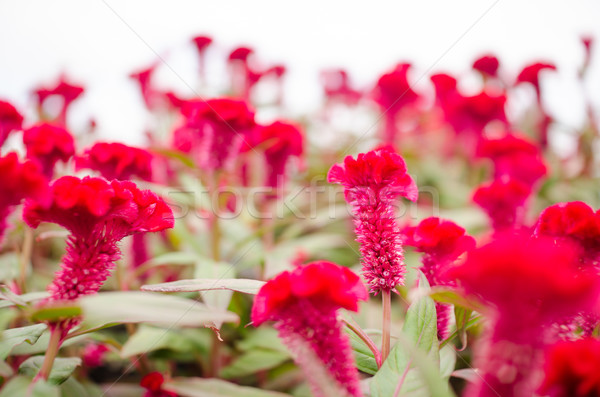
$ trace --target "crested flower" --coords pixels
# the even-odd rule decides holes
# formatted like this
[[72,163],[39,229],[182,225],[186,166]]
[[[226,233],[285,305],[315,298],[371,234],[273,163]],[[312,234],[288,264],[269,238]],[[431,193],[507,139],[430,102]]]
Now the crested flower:
[[163,385],[165,381],[164,376],[159,372],[151,372],[143,377],[139,385],[146,389],[146,390],[142,397],[177,397],[177,393],[169,391],[163,389]]
[[20,163],[16,153],[12,152],[4,156],[0,156],[0,244],[7,229],[6,218],[9,216],[15,206],[19,205],[22,200],[26,198],[34,198],[43,202],[47,196],[48,182],[40,170],[38,165],[30,161]]
[[477,153],[479,157],[483,157],[491,159],[494,164],[494,178],[498,179],[507,176],[520,181],[531,187],[541,178],[546,175],[547,169],[544,163],[539,147],[524,137],[510,133],[500,138],[492,139],[482,139],[479,144]]
[[[404,244],[415,248],[417,252],[423,253],[421,269],[431,286],[453,284],[443,276],[446,271],[464,252],[475,248],[475,239],[465,233],[465,229],[451,221],[433,217],[422,220],[417,226],[405,228],[403,232],[405,236]],[[449,323],[452,313],[452,305],[436,302],[438,340],[444,340],[449,335]]]
[[105,354],[110,351],[109,347],[105,344],[101,343],[88,343],[85,347],[82,353],[82,357],[83,365],[88,368],[100,367],[103,363]]
[[339,101],[348,105],[355,104],[359,101],[363,93],[353,88],[346,70],[342,69],[334,69],[332,70],[326,70],[321,73],[321,79],[324,93],[327,99],[331,101]]
[[71,134],[64,128],[58,125],[43,122],[35,125],[25,130],[23,134],[23,142],[27,151],[27,158],[37,161],[45,172],[48,179],[52,179],[55,164],[59,161],[66,162],[73,156],[75,151],[74,140]]
[[[81,179],[69,175],[55,180],[51,186],[51,200],[49,206],[36,200],[26,201],[23,213],[24,220],[33,228],[37,228],[41,222],[55,223],[69,230],[66,253],[62,259],[61,268],[56,274],[53,282],[48,288],[50,295],[46,301],[73,300],[81,296],[97,293],[116,262],[121,257],[117,243],[125,237],[136,233],[155,232],[173,227],[173,215],[171,210],[163,200],[149,190],[141,190],[132,182],[114,180],[110,183],[101,178],[85,177]],[[62,324],[63,337],[76,323]]]
[[600,341],[592,338],[588,338],[569,342],[560,342],[550,347],[546,352],[544,368],[545,376],[540,390],[540,394],[551,397],[591,397],[600,396]]
[[477,71],[481,73],[486,77],[497,77],[498,70],[500,65],[497,57],[493,55],[489,54],[480,57],[473,62],[472,68]]
[[134,72],[129,75],[130,78],[137,81],[145,104],[147,108],[151,110],[155,108],[158,104],[161,96],[161,93],[154,88],[152,82],[152,78],[159,64],[157,61],[147,68]]
[[[359,300],[367,300],[368,294],[359,277],[348,269],[330,262],[320,261],[298,267],[292,272],[285,271],[266,283],[261,289],[255,298],[251,316],[254,325],[258,326],[266,321],[274,321],[280,337],[306,374],[313,393],[317,397],[327,397],[316,379],[324,377],[322,371],[323,367],[329,376],[337,385],[337,389],[344,390],[348,396],[357,397],[361,396],[358,373],[355,367],[349,340],[342,330],[342,323],[337,314],[340,308],[357,312]],[[315,359],[321,364],[315,366]]]
[[487,306],[488,330],[486,337],[476,351],[475,363],[482,379],[469,387],[465,396],[496,396],[511,397],[535,395],[541,377],[544,349],[549,343],[554,322],[592,306],[598,298],[598,275],[591,272],[583,273],[577,270],[572,250],[555,245],[552,240],[543,238],[530,240],[527,235],[507,234],[498,236],[494,241],[469,253],[464,264],[450,270],[449,275],[457,280],[466,295],[475,296]]
[[502,177],[491,182],[480,186],[476,189],[473,195],[473,201],[483,209],[488,216],[495,231],[500,231],[513,228],[518,228],[522,226],[526,212],[526,206],[527,200],[531,193],[530,187],[518,180],[507,177]]
[[371,288],[372,292],[376,294],[382,291],[392,291],[398,284],[403,285],[406,270],[403,260],[401,234],[394,214],[394,202],[401,196],[413,201],[417,200],[418,188],[408,173],[403,158],[391,150],[381,149],[360,154],[355,158],[347,156],[342,164],[336,164],[329,170],[328,179],[329,183],[340,183],[343,187],[346,201],[352,206],[356,233],[362,258],[363,273]]
[[4,143],[8,136],[12,131],[21,129],[23,117],[11,103],[4,101],[0,100],[0,148]]
[[76,158],[76,170],[88,168],[97,171],[108,180],[116,179],[121,180],[127,180],[136,177],[148,181],[152,179],[152,165],[153,155],[146,150],[116,142],[112,143],[104,142],[98,142],[84,152],[84,154]]
[[180,151],[191,154],[200,168],[211,171],[222,169],[231,170],[241,149],[243,144],[249,144],[250,140],[249,135],[255,127],[254,113],[245,101],[226,98],[217,98],[219,99],[188,101],[183,105],[182,112],[185,118],[183,125],[176,129],[173,136],[173,146]]
[[556,71],[557,69],[554,64],[550,63],[537,62],[530,65],[525,66],[518,75],[516,80],[516,84],[524,83],[528,83],[534,86],[539,101],[541,98],[540,77],[540,73],[545,70],[549,70]]
[[37,98],[38,102],[38,106],[41,110],[45,104],[47,99],[53,97],[61,98],[62,102],[61,107],[59,112],[56,116],[56,122],[61,125],[66,125],[67,112],[72,102],[79,98],[84,91],[83,87],[75,85],[69,83],[61,76],[56,86],[49,88],[42,87],[35,90],[34,94]]
[[254,146],[264,149],[266,168],[266,172],[265,185],[274,189],[281,187],[285,182],[287,178],[286,171],[286,167],[292,157],[298,158],[303,154],[304,138],[299,126],[287,122],[277,121],[269,125],[258,127],[253,135]]
[[394,70],[384,74],[379,78],[373,92],[373,99],[379,106],[385,118],[385,128],[383,138],[384,143],[394,144],[397,136],[396,123],[398,115],[402,109],[414,104],[419,100],[420,95],[412,89],[411,85],[408,80],[408,73],[411,66],[409,63],[401,63],[396,66]]
[[213,43],[213,39],[211,37],[203,35],[198,36],[194,36],[191,40],[197,51],[199,59],[199,71],[201,78],[205,78],[206,52],[209,46]]

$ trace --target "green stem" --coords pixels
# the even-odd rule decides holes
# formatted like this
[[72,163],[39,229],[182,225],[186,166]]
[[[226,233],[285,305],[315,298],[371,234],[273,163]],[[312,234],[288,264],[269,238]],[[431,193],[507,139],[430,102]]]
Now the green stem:
[[383,316],[382,337],[382,343],[381,354],[382,364],[386,360],[389,355],[390,351],[391,329],[391,291],[385,289],[382,293]]
[[54,362],[57,354],[60,348],[61,342],[62,330],[59,324],[58,324],[51,327],[49,344],[45,354],[43,363],[41,368],[39,372],[36,377],[36,379],[42,379],[47,381],[50,375],[52,368]]
[[371,338],[367,335],[363,329],[362,329],[356,324],[345,319],[342,319],[343,323],[361,339],[365,344],[372,352],[373,354],[378,368],[380,368],[382,364],[382,358],[381,353]]

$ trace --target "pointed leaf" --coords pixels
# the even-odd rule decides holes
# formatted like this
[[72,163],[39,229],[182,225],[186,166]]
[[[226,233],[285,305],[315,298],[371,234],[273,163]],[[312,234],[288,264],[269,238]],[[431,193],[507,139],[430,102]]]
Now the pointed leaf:
[[165,292],[188,292],[216,290],[226,290],[235,291],[248,294],[257,294],[259,290],[265,283],[264,281],[249,279],[199,279],[180,280],[172,282],[157,284],[145,285],[140,288],[144,291]]
[[259,371],[267,370],[275,367],[291,359],[289,354],[275,350],[255,349],[243,354],[237,358],[228,366],[222,369],[220,376],[225,379],[232,379],[257,373]]
[[33,387],[30,395],[28,392],[32,379],[27,376],[16,376],[10,380],[7,384],[5,384],[0,392],[0,397],[15,397],[19,396],[38,397],[60,397],[60,392],[57,386],[53,385],[48,382],[38,381]]
[[47,327],[44,323],[34,325],[6,330],[2,332],[0,339],[0,359],[3,360],[8,356],[14,347],[26,342],[31,345],[35,344]]
[[160,349],[168,349],[179,352],[198,351],[206,350],[209,343],[208,337],[200,347],[198,340],[187,337],[181,330],[172,330],[142,325],[135,334],[131,336],[123,346],[120,353],[122,358],[128,358],[139,354],[143,354]]
[[[50,375],[48,379],[48,383],[58,385],[66,381],[76,368],[81,365],[81,359],[77,357],[63,358],[58,357],[54,361]],[[32,377],[34,377],[38,373],[42,366],[44,360],[44,356],[33,356],[24,361],[19,368],[19,373]]]

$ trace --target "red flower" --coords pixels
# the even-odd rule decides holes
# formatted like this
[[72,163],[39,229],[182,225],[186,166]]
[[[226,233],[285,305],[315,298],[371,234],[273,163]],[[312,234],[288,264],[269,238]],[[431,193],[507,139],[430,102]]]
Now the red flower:
[[195,46],[199,54],[203,54],[210,45],[212,44],[213,40],[210,36],[204,36],[200,35],[202,36],[197,36],[192,38],[192,42]]
[[323,365],[341,389],[346,390],[350,396],[361,396],[358,374],[355,368],[348,338],[342,331],[342,325],[337,315],[338,308],[357,311],[359,300],[367,300],[368,294],[359,277],[348,269],[329,262],[320,261],[301,266],[290,272],[283,272],[265,284],[256,296],[252,311],[252,320],[255,326],[271,320],[275,321],[280,337],[294,355],[296,360],[306,373],[314,395],[318,397],[325,397],[323,393],[313,381],[315,371],[319,371],[310,360],[310,356],[315,356]]
[[299,157],[303,154],[304,137],[299,127],[287,122],[277,121],[269,125],[258,127],[255,132],[253,142],[254,146],[264,149],[267,170],[265,185],[273,188],[284,185],[286,178],[286,166],[289,160],[292,156]]
[[469,253],[464,264],[451,270],[450,275],[456,278],[467,294],[477,296],[490,307],[490,334],[477,352],[475,361],[483,380],[471,386],[465,396],[496,396],[511,397],[534,395],[538,387],[536,383],[541,371],[543,350],[552,331],[551,324],[589,308],[598,298],[598,276],[590,272],[583,274],[576,269],[573,252],[568,248],[556,246],[551,239],[528,240],[528,236],[515,234],[500,236],[494,241]]
[[[465,234],[465,229],[451,221],[433,217],[422,220],[416,227],[407,227],[404,231],[404,244],[415,247],[417,251],[424,254],[421,260],[423,264],[421,268],[431,286],[452,284],[443,276],[447,269],[459,256],[475,247],[475,241],[472,237]],[[452,305],[436,303],[438,339],[443,341],[449,335],[449,321],[452,314]]]
[[230,170],[233,163],[239,154],[243,144],[249,144],[250,140],[249,135],[255,127],[254,114],[245,101],[225,98],[218,99],[189,101],[183,105],[182,112],[186,119],[185,124],[174,131],[173,145],[181,151],[192,154],[201,168],[212,170],[225,168]]
[[347,104],[354,104],[358,102],[362,96],[361,92],[352,88],[347,71],[340,69],[336,69],[334,70],[326,70],[321,73],[321,79],[325,96],[330,100],[337,100]]
[[493,77],[497,77],[497,74],[499,66],[499,61],[497,57],[493,55],[485,55],[475,60],[472,66],[473,69],[478,71],[485,75]]
[[22,128],[23,117],[17,110],[13,105],[8,102],[0,100],[0,147],[3,145],[8,136],[13,130],[18,130]]
[[568,342],[561,342],[550,347],[546,353],[545,377],[539,392],[550,397],[595,397],[600,396],[600,340],[589,338]]
[[139,385],[148,390],[144,393],[143,397],[177,397],[176,393],[164,390],[162,387],[165,381],[164,376],[159,372],[153,372],[144,376],[141,381]]
[[56,86],[52,88],[40,88],[34,91],[34,93],[37,97],[38,101],[38,106],[41,108],[49,97],[60,97],[62,100],[62,106],[57,118],[57,122],[62,125],[66,124],[67,111],[71,103],[77,99],[84,91],[83,87],[75,85],[69,83],[61,76]]
[[493,139],[482,139],[479,143],[477,154],[481,157],[486,157],[491,159],[494,164],[494,177],[498,179],[506,176],[521,181],[530,187],[547,173],[547,169],[545,165],[539,149],[536,145],[525,138],[521,136],[510,133],[501,138]]
[[51,295],[49,300],[64,300],[75,299],[79,296],[96,293],[121,255],[116,243],[127,236],[136,233],[160,231],[173,226],[173,213],[163,200],[150,191],[139,190],[133,182],[112,180],[111,184],[103,179],[86,177],[82,179],[70,176],[65,176],[55,181],[51,186],[51,202],[48,206],[35,200],[28,200],[25,205],[23,215],[25,221],[34,229],[42,222],[50,222],[58,224],[68,229],[71,233],[68,239],[67,252],[62,261],[62,269],[57,273],[54,281],[49,288]]
[[12,211],[13,207],[19,204],[24,198],[34,198],[42,202],[47,198],[48,182],[40,170],[38,165],[30,161],[20,163],[16,153],[12,152],[3,157],[0,155],[0,244],[7,228],[6,219]]
[[407,172],[405,162],[401,156],[390,150],[383,149],[359,154],[356,160],[348,155],[342,164],[336,164],[329,170],[328,179],[329,183],[340,183],[344,188],[345,198],[353,207],[355,230],[362,254],[363,274],[371,286],[371,291],[377,294],[381,290],[391,291],[396,285],[403,283],[405,271],[400,231],[395,218],[393,203],[400,195],[416,202],[418,192],[417,186]]
[[241,46],[241,47],[236,48],[229,54],[228,59],[230,62],[235,61],[241,61],[245,63],[247,62],[249,57],[254,53],[254,50],[248,47]]
[[105,354],[110,350],[105,344],[99,343],[88,343],[85,347],[82,356],[82,360],[85,367],[92,368],[97,367],[102,365]]
[[100,142],[87,149],[83,155],[76,158],[76,170],[87,168],[98,171],[105,178],[109,180],[115,179],[122,180],[127,180],[136,177],[149,181],[152,179],[152,165],[153,155],[144,149],[128,146],[121,143],[114,143]]
[[528,83],[533,85],[535,89],[539,100],[540,92],[540,87],[539,76],[541,71],[546,70],[551,70],[556,71],[556,66],[551,63],[544,63],[538,62],[524,67],[519,74],[516,81],[516,84],[524,83]]
[[394,70],[381,76],[377,82],[373,92],[373,99],[380,107],[385,116],[386,123],[384,139],[385,143],[394,143],[396,138],[396,131],[395,124],[398,113],[406,106],[415,104],[421,96],[413,90],[408,80],[408,72],[411,66],[408,62],[397,65]]
[[576,202],[561,203],[553,205],[545,209],[540,215],[534,231],[534,235],[539,236],[546,236],[553,237],[558,244],[565,244],[569,245],[578,251],[581,263],[586,266],[600,267],[600,248],[598,243],[600,240],[600,213],[595,213],[593,209],[583,202],[575,201]]
[[60,126],[48,123],[39,123],[24,131],[23,136],[23,142],[27,150],[27,157],[40,163],[48,179],[52,179],[54,167],[59,160],[65,162],[74,155],[75,149],[73,137],[66,129]]
[[144,102],[147,108],[151,110],[155,108],[158,104],[162,96],[160,92],[155,89],[152,85],[152,78],[155,71],[159,64],[157,61],[147,68],[141,70],[130,74],[129,77],[132,79],[137,80],[141,91]]
[[473,195],[473,201],[483,209],[487,214],[491,221],[493,228],[498,231],[522,226],[525,213],[525,208],[526,202],[532,190],[525,183],[506,177],[504,177],[487,184],[482,185],[476,189]]

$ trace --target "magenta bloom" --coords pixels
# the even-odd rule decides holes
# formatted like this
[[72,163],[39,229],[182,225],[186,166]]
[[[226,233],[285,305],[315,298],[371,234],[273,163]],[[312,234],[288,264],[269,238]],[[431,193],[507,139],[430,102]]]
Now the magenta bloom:
[[[433,217],[422,220],[417,226],[407,227],[404,231],[404,244],[415,247],[416,251],[423,253],[421,269],[431,286],[446,285],[454,284],[446,278],[444,274],[460,255],[476,247],[474,238],[465,234],[465,229],[451,221]],[[452,315],[452,305],[436,302],[438,339],[443,341],[448,336],[449,328],[449,321]]]
[[7,228],[6,218],[9,216],[15,206],[19,205],[24,198],[34,198],[43,202],[47,196],[48,182],[40,170],[38,165],[30,161],[20,163],[16,153],[12,152],[3,157],[0,155],[0,243],[1,243]]
[[186,119],[183,125],[174,131],[173,146],[177,149],[193,156],[199,167],[211,171],[223,169],[231,170],[241,149],[243,144],[249,144],[251,139],[249,136],[255,127],[254,113],[245,101],[225,98],[206,100],[187,101],[182,108],[182,113]]
[[88,343],[85,347],[82,356],[82,360],[85,367],[92,368],[102,366],[105,354],[110,350],[107,345],[100,343]]
[[525,83],[531,84],[535,88],[537,96],[539,101],[541,96],[540,83],[539,79],[540,77],[540,73],[544,70],[551,70],[556,71],[556,66],[551,63],[547,63],[539,62],[529,65],[525,66],[518,75],[516,80],[516,84]]
[[493,139],[482,139],[479,143],[477,154],[481,157],[490,158],[494,164],[494,178],[498,179],[507,176],[520,181],[531,187],[548,172],[542,157],[539,147],[524,137],[510,133],[501,138]]
[[37,98],[39,107],[42,108],[49,97],[59,97],[62,101],[62,106],[56,118],[56,122],[64,126],[66,123],[67,112],[72,102],[79,98],[84,91],[83,87],[75,85],[69,83],[61,76],[56,86],[51,88],[39,88],[33,92]]
[[312,356],[322,362],[332,379],[338,383],[338,387],[354,397],[362,396],[360,389],[358,374],[356,370],[348,337],[342,332],[342,324],[337,315],[338,309],[342,308],[357,312],[359,300],[367,300],[368,294],[359,277],[348,269],[330,262],[320,261],[301,266],[290,272],[283,272],[265,284],[261,289],[255,299],[251,315],[255,327],[266,321],[276,321],[275,325],[281,339],[291,352],[295,359],[305,372],[315,397],[327,397],[312,378],[319,376],[320,367],[315,368]]
[[451,270],[449,274],[457,279],[467,295],[476,296],[488,306],[489,329],[486,337],[476,352],[475,363],[483,380],[470,386],[465,396],[495,396],[510,397],[533,396],[538,388],[542,370],[544,348],[547,346],[554,322],[588,308],[596,302],[598,294],[598,275],[591,272],[583,273],[576,269],[576,259],[571,250],[556,246],[551,239],[529,240],[526,235],[511,234],[500,236],[492,242],[470,252],[464,264]]
[[545,378],[539,391],[541,395],[552,397],[593,397],[600,396],[600,341],[592,338],[587,338],[570,342],[560,342],[552,346],[547,350],[545,360]]
[[24,131],[23,136],[23,142],[27,150],[27,157],[39,163],[44,171],[48,179],[52,179],[55,164],[59,161],[67,162],[75,153],[74,139],[70,133],[64,128],[60,126],[48,123],[39,123]]
[[49,301],[75,299],[80,296],[96,293],[109,275],[115,261],[119,259],[120,253],[117,243],[126,236],[138,233],[160,231],[172,227],[174,221],[172,211],[163,200],[148,190],[139,190],[133,182],[114,180],[110,183],[103,179],[87,177],[80,179],[69,175],[56,180],[51,186],[52,201],[49,206],[34,200],[28,200],[25,205],[23,216],[25,220],[31,227],[36,228],[42,222],[52,222],[64,227],[70,231],[66,254],[62,261],[61,269],[48,289],[51,294]]
[[127,180],[136,177],[149,181],[152,179],[152,165],[153,155],[146,150],[115,142],[116,143],[99,142],[86,150],[84,154],[76,158],[76,170],[88,168],[99,172],[105,178],[109,180],[115,179],[122,180]]
[[326,70],[321,73],[321,79],[325,96],[328,100],[335,101],[339,101],[346,104],[355,104],[359,101],[363,94],[359,91],[353,88],[346,70],[342,69],[335,69],[331,70]]
[[139,385],[146,389],[146,391],[142,397],[177,397],[176,393],[164,390],[163,385],[165,381],[164,376],[159,372],[153,372],[144,376]]
[[202,36],[196,36],[192,38],[192,42],[195,46],[199,54],[203,54],[210,45],[212,44],[213,40],[210,36],[204,36],[200,35]]
[[493,55],[484,55],[474,61],[472,68],[477,71],[481,72],[485,76],[493,77],[497,77],[498,69],[500,65],[499,61],[497,57]]
[[413,90],[408,80],[408,72],[411,66],[408,62],[397,65],[391,72],[383,74],[378,80],[373,92],[373,100],[380,106],[381,110],[385,117],[385,129],[383,139],[384,143],[394,144],[395,142],[397,133],[395,124],[397,116],[401,110],[407,106],[415,104],[421,96]]
[[159,64],[160,63],[156,62],[146,68],[132,73],[129,76],[131,79],[136,80],[139,85],[142,96],[145,104],[147,108],[151,110],[155,108],[160,102],[161,97],[161,93],[154,88],[152,84],[152,78]]
[[525,183],[507,177],[503,177],[492,182],[480,186],[475,190],[472,200],[483,209],[491,220],[492,227],[497,231],[522,227],[526,211],[526,202],[531,193],[531,189]]
[[0,100],[0,147],[3,145],[8,136],[12,131],[21,129],[23,117],[17,110],[13,105],[8,102]]
[[362,257],[363,273],[371,288],[372,292],[376,294],[382,291],[390,291],[404,282],[405,267],[403,257],[401,234],[395,218],[394,203],[399,196],[405,197],[412,201],[417,201],[418,188],[408,173],[403,158],[391,150],[382,149],[359,154],[356,159],[346,156],[343,164],[336,164],[329,170],[328,179],[329,183],[339,183],[343,186],[346,201],[352,205],[357,239]]

